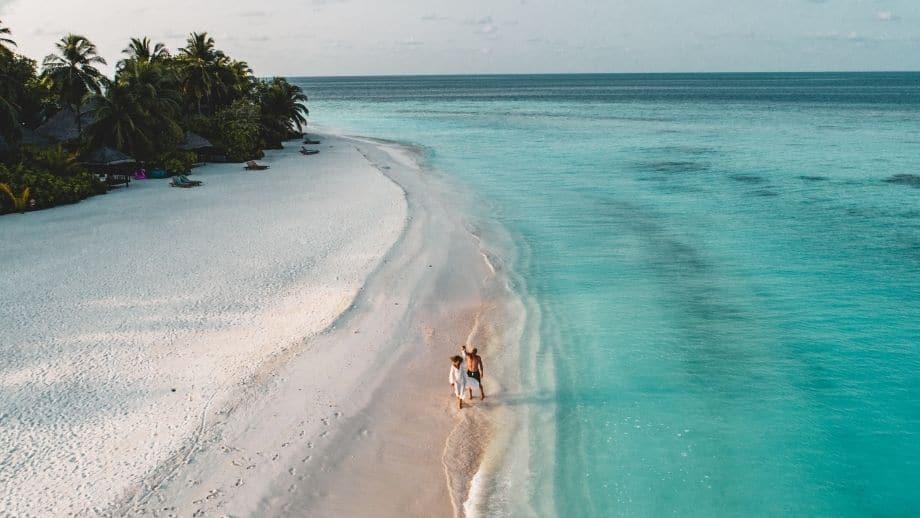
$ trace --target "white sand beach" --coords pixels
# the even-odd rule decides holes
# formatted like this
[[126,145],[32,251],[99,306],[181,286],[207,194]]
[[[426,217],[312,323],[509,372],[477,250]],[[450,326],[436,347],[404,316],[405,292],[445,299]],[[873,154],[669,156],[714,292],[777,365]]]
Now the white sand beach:
[[74,205],[0,219],[0,265],[0,432],[2,508],[11,515],[111,514],[192,515],[352,515],[373,509],[377,516],[457,514],[482,452],[477,441],[465,452],[461,477],[446,478],[442,460],[446,438],[458,423],[480,418],[488,400],[458,421],[446,388],[447,356],[470,337],[484,343],[493,331],[482,319],[494,273],[463,222],[451,210],[452,193],[422,174],[410,152],[397,146],[324,135],[320,156],[302,157],[292,148],[267,153],[268,172],[248,172],[236,164],[210,165],[195,171],[204,186],[192,189],[169,188],[166,180],[139,181],[124,189]]

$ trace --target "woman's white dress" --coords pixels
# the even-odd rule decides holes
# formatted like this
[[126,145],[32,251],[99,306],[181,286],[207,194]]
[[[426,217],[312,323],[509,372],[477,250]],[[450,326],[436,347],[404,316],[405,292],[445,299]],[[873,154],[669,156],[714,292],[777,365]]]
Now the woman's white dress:
[[474,378],[469,377],[462,364],[460,369],[451,365],[449,377],[449,383],[453,384],[455,395],[459,398],[463,398],[467,388],[479,388],[479,382]]

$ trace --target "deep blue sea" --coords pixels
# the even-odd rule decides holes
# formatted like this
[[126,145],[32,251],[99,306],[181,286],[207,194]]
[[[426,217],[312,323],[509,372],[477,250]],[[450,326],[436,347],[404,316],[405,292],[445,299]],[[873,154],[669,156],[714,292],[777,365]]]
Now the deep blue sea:
[[539,345],[519,343],[525,370],[536,357],[555,366],[555,376],[534,381],[532,398],[522,400],[542,417],[526,440],[534,441],[526,480],[510,480],[514,500],[488,504],[496,515],[587,516],[920,516],[920,74],[912,73],[830,74],[600,75],[314,78],[297,79],[309,95],[313,122],[352,133],[416,143],[429,150],[431,164],[472,189],[499,223],[515,236],[526,260],[513,265],[540,311]]

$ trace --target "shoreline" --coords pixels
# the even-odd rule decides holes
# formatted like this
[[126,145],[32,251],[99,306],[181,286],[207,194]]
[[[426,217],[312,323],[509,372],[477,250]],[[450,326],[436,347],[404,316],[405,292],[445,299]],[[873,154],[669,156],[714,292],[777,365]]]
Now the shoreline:
[[[494,405],[489,397],[484,403],[477,400],[458,415],[444,382],[448,357],[456,351],[452,345],[497,337],[495,320],[487,322],[484,309],[495,309],[499,302],[485,300],[498,277],[481,244],[446,197],[459,194],[422,167],[412,150],[399,144],[373,139],[337,136],[350,143],[375,167],[404,191],[409,208],[406,228],[347,312],[329,330],[306,347],[317,353],[334,349],[367,347],[362,359],[352,358],[348,367],[365,373],[382,372],[367,388],[351,391],[348,403],[334,402],[335,412],[318,423],[290,420],[279,428],[278,415],[292,410],[288,402],[316,387],[302,380],[324,376],[310,369],[314,360],[305,349],[275,373],[279,379],[257,396],[261,410],[229,418],[212,444],[192,461],[199,467],[185,470],[161,493],[164,501],[183,502],[170,511],[178,513],[285,515],[296,510],[308,510],[312,516],[374,515],[383,516],[464,515],[471,484],[486,453]],[[263,480],[255,484],[220,471],[226,460],[226,448],[252,450],[255,443],[272,443],[283,445],[270,454],[274,464],[255,475]],[[490,397],[503,389],[497,384],[486,382]],[[296,428],[306,444],[289,439]],[[372,335],[377,344],[368,348],[363,337]],[[191,488],[181,482],[190,475],[196,484]],[[487,362],[494,357],[484,348]],[[450,458],[464,459],[451,465]]]
[[[366,273],[360,282],[351,284],[354,295],[330,306],[321,283],[309,289],[289,273],[282,279],[266,278],[272,288],[263,294],[269,310],[259,325],[245,334],[234,331],[253,317],[231,319],[187,336],[210,352],[246,339],[268,346],[247,359],[229,351],[220,358],[243,360],[226,375],[207,382],[197,352],[167,352],[156,352],[134,383],[159,381],[165,367],[188,376],[188,410],[177,414],[149,396],[137,399],[147,411],[131,420],[102,418],[101,424],[120,437],[125,446],[102,452],[95,444],[108,442],[89,425],[82,435],[93,442],[74,447],[104,459],[75,471],[82,479],[94,481],[103,472],[113,483],[77,487],[74,493],[57,495],[51,508],[28,485],[15,471],[3,478],[14,489],[4,507],[17,512],[85,512],[136,515],[254,514],[279,515],[298,508],[319,516],[347,513],[465,515],[474,477],[492,447],[490,427],[499,414],[490,398],[467,407],[459,418],[446,388],[447,359],[460,343],[478,343],[491,372],[485,383],[488,397],[504,391],[511,381],[499,385],[498,351],[514,349],[498,329],[511,293],[502,273],[459,208],[469,196],[423,165],[421,156],[410,147],[386,141],[324,133],[321,159],[299,157],[293,148],[268,153],[272,175],[311,174],[311,167],[334,160],[324,177],[338,172],[337,168],[365,169],[398,191],[403,210],[400,226],[381,254],[358,259]],[[35,372],[18,365],[15,358],[0,367],[0,382],[18,382],[21,390],[34,390],[51,371],[57,379],[68,375],[59,369]],[[148,303],[153,311],[148,320],[162,326],[176,315],[170,307],[157,315],[155,304],[139,293],[131,298],[108,284],[105,300],[117,300],[134,311]],[[89,214],[115,210],[107,196],[55,211],[43,211],[38,220],[56,219],[60,210]],[[212,165],[196,171],[208,190],[225,191],[220,175],[230,174],[234,165]],[[25,447],[50,459],[65,454],[54,442],[37,441]],[[322,301],[326,317],[316,320],[317,305],[308,307],[314,331],[303,328],[303,300]],[[145,336],[132,336],[132,320],[125,318],[118,332],[128,337],[123,354]],[[135,375],[136,368],[116,361],[112,377]],[[83,339],[91,356],[95,340],[108,340],[105,329]],[[332,248],[302,264],[312,273]],[[140,457],[146,463],[113,468],[118,459]],[[235,304],[231,297],[211,318],[220,318]],[[258,173],[241,173],[235,181],[258,182]],[[147,197],[150,184],[131,190],[131,197]],[[54,473],[58,466],[38,462],[32,467]],[[64,361],[53,349],[41,361]],[[354,153],[361,157],[331,159],[328,154]],[[15,428],[8,428],[2,443],[13,441]],[[65,406],[83,406],[82,400],[63,400]],[[221,213],[217,205],[204,211],[209,217]],[[303,263],[295,252],[284,260]],[[126,405],[115,395],[111,407]],[[62,340],[73,332],[61,326]],[[316,229],[340,222],[317,222]],[[283,330],[260,336],[277,325]],[[207,266],[198,275],[212,276]],[[347,245],[336,239],[335,250]],[[15,392],[4,397],[16,403]],[[155,393],[170,396],[165,387]],[[264,179],[267,188],[277,179]],[[18,428],[29,430],[27,419]],[[314,178],[292,179],[297,184]],[[193,300],[192,308],[206,307]]]
[[[450,203],[438,198],[429,205],[443,204],[448,207],[443,217],[459,226],[459,235],[467,244],[466,262],[479,266],[479,289],[478,306],[467,313],[454,333],[460,339],[455,342],[478,347],[487,365],[486,402],[475,400],[472,408],[465,403],[463,412],[452,411],[452,425],[444,443],[441,459],[447,481],[454,516],[487,516],[513,513],[515,509],[533,509],[521,490],[531,493],[535,490],[529,479],[531,447],[530,440],[520,440],[529,433],[532,419],[529,415],[530,401],[537,380],[524,378],[522,358],[532,356],[522,346],[526,343],[539,343],[539,309],[528,291],[525,278],[516,271],[522,257],[529,257],[527,250],[518,248],[521,240],[491,216],[494,208],[469,188],[427,163],[427,151],[414,145],[366,137],[354,137],[385,146],[410,149],[422,174],[427,178],[434,178],[442,196],[453,197]],[[456,351],[447,346],[439,359],[443,365]],[[431,183],[422,188],[410,189],[430,197]],[[552,375],[552,364],[540,366],[541,375]],[[534,356],[528,363],[537,372]],[[552,497],[548,492],[541,500],[551,501]],[[442,370],[442,365],[436,365],[434,372]],[[450,411],[455,401],[449,397]]]

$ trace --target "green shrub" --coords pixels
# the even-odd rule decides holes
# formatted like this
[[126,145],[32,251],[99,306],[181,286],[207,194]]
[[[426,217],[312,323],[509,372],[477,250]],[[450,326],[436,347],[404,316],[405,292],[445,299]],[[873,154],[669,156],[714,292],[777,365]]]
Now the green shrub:
[[192,167],[197,162],[197,157],[195,153],[191,152],[176,150],[163,153],[156,157],[152,163],[153,167],[159,167],[171,174],[184,174],[190,172]]
[[59,144],[57,146],[46,148],[45,149],[24,147],[21,152],[21,162],[25,164],[30,164],[32,168],[45,171],[59,178],[70,178],[82,172],[86,171],[83,165],[78,162],[76,154],[68,151]]
[[[7,184],[14,193],[23,192],[25,188],[30,188],[30,197],[34,205],[30,204],[30,208],[42,209],[64,204],[75,203],[88,197],[106,192],[106,186],[93,175],[84,171],[75,172],[71,177],[59,177],[33,163],[28,163],[15,166],[0,165],[0,183]],[[0,199],[0,214],[11,212],[15,209],[11,200],[7,196]]]
[[252,159],[261,158],[263,154],[260,148],[261,141],[260,108],[253,102],[245,100],[238,100],[228,107],[218,112],[214,117],[216,124],[217,138],[224,149],[227,157],[230,161],[241,162]]

